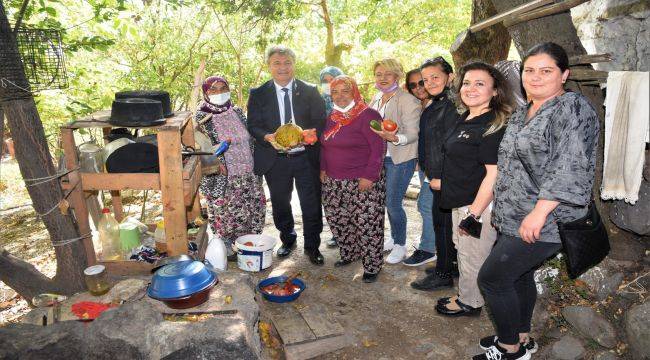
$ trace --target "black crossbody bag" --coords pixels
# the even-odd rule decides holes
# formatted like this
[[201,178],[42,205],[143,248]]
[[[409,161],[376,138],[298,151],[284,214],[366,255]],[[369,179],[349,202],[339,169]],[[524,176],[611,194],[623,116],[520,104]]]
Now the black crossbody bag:
[[[592,200],[588,206],[587,214],[583,217],[569,222],[557,222],[558,229],[566,259],[567,271],[570,278],[575,279],[600,262],[606,257],[609,252],[610,248],[607,231],[603,223],[592,196]],[[539,185],[529,169],[520,156],[515,142],[515,152],[534,185],[539,189]]]

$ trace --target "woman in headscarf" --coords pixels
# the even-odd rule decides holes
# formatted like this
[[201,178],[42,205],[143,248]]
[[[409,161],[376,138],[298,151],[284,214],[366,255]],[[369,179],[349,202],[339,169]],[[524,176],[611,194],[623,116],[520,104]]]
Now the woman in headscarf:
[[333,111],[329,116],[321,140],[321,150],[320,173],[324,208],[328,223],[334,236],[338,239],[341,259],[335,263],[335,267],[341,267],[361,258],[364,270],[363,281],[369,283],[375,281],[382,266],[382,252],[384,237],[385,180],[382,172],[383,160],[386,149],[384,140],[370,129],[371,120],[381,121],[382,117],[379,113],[365,104],[353,79],[347,76],[340,76],[331,81],[331,92],[333,103]]
[[325,102],[326,106],[326,114],[329,115],[333,109],[333,105],[332,98],[330,94],[330,84],[333,79],[338,76],[343,75],[342,70],[337,67],[333,66],[326,66],[320,73],[320,79],[322,92],[322,96]]
[[261,178],[253,173],[253,159],[252,155],[253,139],[247,131],[246,118],[242,110],[231,103],[229,84],[223,77],[211,76],[202,84],[203,99],[198,108],[195,118],[200,130],[210,138],[213,146],[229,139],[230,145],[227,151],[220,155],[221,167],[218,173],[204,176],[201,181],[200,189],[207,201],[209,222],[212,231],[224,241],[229,254],[233,254],[232,245],[237,237],[247,234],[261,233],[264,225],[266,201]]

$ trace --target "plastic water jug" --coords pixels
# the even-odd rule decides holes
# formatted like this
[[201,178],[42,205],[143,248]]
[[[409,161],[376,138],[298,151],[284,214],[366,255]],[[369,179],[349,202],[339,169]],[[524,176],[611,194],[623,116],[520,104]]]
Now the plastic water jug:
[[119,224],[110,212],[109,208],[104,208],[102,211],[102,216],[98,224],[99,239],[102,246],[102,253],[101,260],[121,260],[123,256],[121,250]]

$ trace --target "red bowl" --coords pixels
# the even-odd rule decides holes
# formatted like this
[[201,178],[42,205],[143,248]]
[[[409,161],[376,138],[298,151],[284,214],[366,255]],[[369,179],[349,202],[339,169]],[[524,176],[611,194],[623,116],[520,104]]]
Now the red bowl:
[[157,299],[165,304],[169,307],[175,309],[185,309],[195,307],[200,305],[207,301],[210,295],[212,288],[217,284],[218,280],[216,278],[215,281],[204,289],[188,296],[176,298],[166,299]]

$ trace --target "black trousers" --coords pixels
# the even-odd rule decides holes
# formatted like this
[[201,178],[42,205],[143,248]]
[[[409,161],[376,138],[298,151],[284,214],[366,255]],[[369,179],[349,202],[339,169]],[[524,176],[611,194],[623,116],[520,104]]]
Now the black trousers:
[[433,196],[432,216],[435,235],[435,244],[437,257],[436,266],[436,273],[441,276],[446,277],[451,276],[451,272],[457,265],[457,251],[453,243],[452,232],[453,228],[451,210],[442,209],[437,205],[440,203],[441,193],[439,190],[432,190]]
[[519,343],[519,333],[526,333],[530,332],[532,316],[536,300],[537,294],[534,278],[534,272],[544,261],[558,252],[562,244],[537,241],[532,244],[524,242],[521,238],[500,234],[499,233],[496,244],[479,271],[478,284],[493,315],[499,341],[504,344],[513,345]]
[[294,230],[294,220],[291,205],[291,198],[295,182],[302,212],[304,235],[304,250],[311,251],[318,249],[320,245],[320,234],[323,228],[321,202],[321,186],[318,169],[314,169],[305,153],[288,157],[279,155],[273,166],[264,176],[270,191],[273,218],[275,226],[280,232],[280,238],[284,245],[291,246],[296,240],[296,234]]

